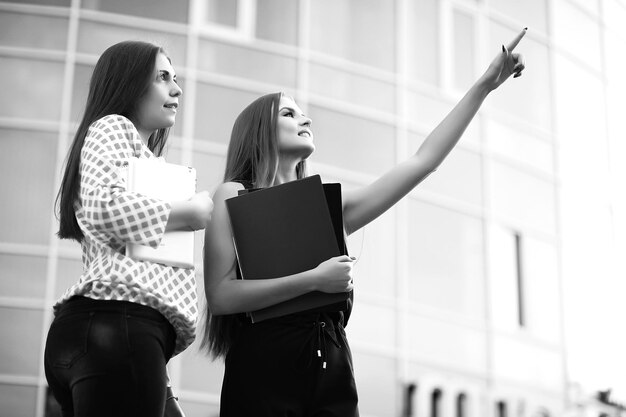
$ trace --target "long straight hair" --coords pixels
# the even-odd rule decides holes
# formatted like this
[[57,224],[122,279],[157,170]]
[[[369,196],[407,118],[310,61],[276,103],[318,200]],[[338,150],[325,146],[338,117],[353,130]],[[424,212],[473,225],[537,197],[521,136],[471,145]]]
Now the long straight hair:
[[[232,131],[228,149],[224,178],[224,182],[240,182],[256,188],[265,188],[273,185],[278,171],[279,157],[278,139],[276,135],[279,103],[283,93],[279,92],[260,97],[247,106],[236,119]],[[236,336],[240,322],[237,315],[225,315],[213,316],[207,304],[201,348],[205,348],[213,358],[222,357],[226,355]],[[297,179],[307,177],[307,170],[306,159],[296,165]]]
[[[78,198],[80,185],[80,176],[79,171],[81,151],[90,125],[95,121],[107,115],[118,114],[126,117],[135,124],[139,102],[147,92],[153,77],[157,54],[165,53],[162,48],[153,44],[139,41],[125,41],[114,45],[105,50],[98,60],[91,77],[85,110],[67,157],[63,178],[55,203],[60,225],[57,235],[63,239],[73,239],[81,243],[84,236],[76,220],[74,204]],[[157,156],[161,155],[169,133],[169,128],[163,128],[152,133],[148,141],[148,147]]]

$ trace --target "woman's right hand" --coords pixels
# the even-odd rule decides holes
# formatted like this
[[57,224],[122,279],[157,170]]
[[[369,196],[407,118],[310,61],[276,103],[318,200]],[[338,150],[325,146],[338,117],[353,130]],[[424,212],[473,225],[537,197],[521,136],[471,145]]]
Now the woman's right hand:
[[189,218],[189,227],[194,230],[200,230],[205,228],[209,223],[214,206],[213,202],[208,191],[202,191],[197,193],[189,200],[195,209],[194,211],[194,215]]
[[327,260],[318,265],[314,270],[317,276],[316,290],[323,292],[330,293],[348,292],[353,289],[352,276],[352,271],[354,258],[343,254],[342,256],[334,257]]

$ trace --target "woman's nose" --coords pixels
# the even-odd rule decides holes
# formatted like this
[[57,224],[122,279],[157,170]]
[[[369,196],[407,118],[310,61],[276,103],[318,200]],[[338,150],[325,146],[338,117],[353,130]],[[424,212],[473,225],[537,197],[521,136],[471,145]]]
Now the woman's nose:
[[303,116],[301,119],[300,124],[304,126],[310,127],[312,123],[312,119],[306,116]]
[[183,90],[182,89],[178,84],[174,83],[174,86],[170,94],[170,95],[174,97],[178,97],[182,95],[183,94]]

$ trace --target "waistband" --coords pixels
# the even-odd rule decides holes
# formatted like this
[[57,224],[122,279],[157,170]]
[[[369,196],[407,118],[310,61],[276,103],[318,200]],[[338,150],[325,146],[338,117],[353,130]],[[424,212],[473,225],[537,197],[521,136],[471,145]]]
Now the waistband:
[[99,300],[81,296],[74,296],[62,304],[58,309],[55,316],[57,318],[76,313],[91,312],[97,312],[120,313],[149,319],[157,321],[167,322],[167,320],[160,312],[153,308],[136,303],[127,301],[109,300]]
[[304,369],[306,369],[312,366],[315,360],[319,360],[319,365],[323,371],[327,368],[327,343],[331,343],[340,349],[348,349],[348,344],[343,329],[343,312],[301,312],[287,315],[266,320],[253,324],[247,317],[244,326],[252,326],[269,330],[275,327],[294,327],[303,329],[304,335],[300,349],[295,358],[306,357]]

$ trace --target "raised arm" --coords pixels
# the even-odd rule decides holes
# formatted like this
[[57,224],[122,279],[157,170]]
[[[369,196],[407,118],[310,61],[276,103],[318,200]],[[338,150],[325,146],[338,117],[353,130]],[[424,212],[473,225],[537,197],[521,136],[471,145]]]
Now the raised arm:
[[352,260],[346,256],[336,257],[324,262],[314,269],[289,276],[258,280],[238,280],[236,274],[236,258],[230,226],[230,220],[225,202],[227,198],[235,197],[242,186],[233,182],[220,185],[214,196],[214,209],[211,221],[205,231],[204,254],[204,270],[205,292],[210,310],[213,315],[230,314],[253,311],[279,303],[314,290],[328,292],[343,292],[352,290],[351,278]]
[[489,93],[500,85],[514,73],[517,78],[524,68],[523,58],[518,54],[511,53],[526,33],[524,28],[507,47],[502,46],[502,51],[493,60],[486,71],[474,84],[464,96],[450,112],[428,136],[414,155],[404,162],[396,166],[368,186],[344,192],[344,216],[347,232],[352,233],[369,223],[390,208],[436,169],[454,147]]

